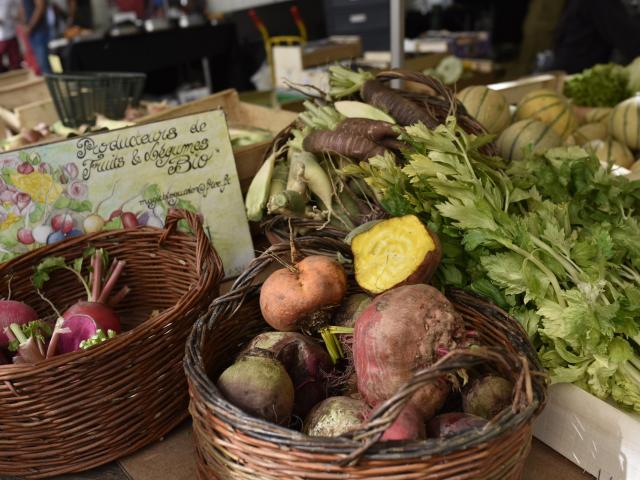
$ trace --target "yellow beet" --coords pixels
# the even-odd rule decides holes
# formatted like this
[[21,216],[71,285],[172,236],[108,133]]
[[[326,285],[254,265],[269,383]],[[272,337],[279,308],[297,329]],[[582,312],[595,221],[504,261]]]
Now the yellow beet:
[[357,283],[365,290],[374,294],[381,293],[396,286],[427,282],[435,272],[440,261],[442,253],[438,238],[413,214],[381,221],[368,230],[354,237],[351,244],[354,257],[355,272]]

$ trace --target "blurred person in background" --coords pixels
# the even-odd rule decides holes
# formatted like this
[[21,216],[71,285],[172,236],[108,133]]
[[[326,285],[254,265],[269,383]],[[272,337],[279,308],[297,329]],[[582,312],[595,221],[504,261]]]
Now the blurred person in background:
[[551,69],[564,70],[570,73],[579,72],[596,64],[613,61],[623,64],[627,64],[640,54],[640,0],[568,0],[558,27],[551,65]]
[[46,17],[47,4],[46,0],[22,0],[22,5],[26,22],[25,27],[25,31],[39,67],[42,74],[51,72],[48,56],[49,28]]
[[[16,27],[18,23],[20,11],[19,0],[0,0],[0,72],[5,72],[7,68],[11,70],[20,68],[21,58],[20,49],[16,34]],[[4,64],[5,56],[7,60],[7,65]]]

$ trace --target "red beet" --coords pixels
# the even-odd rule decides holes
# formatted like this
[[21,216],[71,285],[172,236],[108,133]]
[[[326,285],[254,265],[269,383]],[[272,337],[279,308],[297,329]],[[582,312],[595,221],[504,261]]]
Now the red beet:
[[304,432],[310,436],[331,437],[338,436],[348,432],[360,426],[369,414],[369,409],[364,401],[342,396],[335,396],[324,400],[313,408],[304,422]]
[[430,438],[447,438],[472,430],[481,430],[488,422],[484,419],[473,415],[457,412],[438,415],[432,418],[427,424],[427,433]]
[[311,408],[326,397],[327,393],[326,389],[325,374],[332,370],[332,364],[329,356],[325,349],[311,338],[296,332],[266,332],[255,337],[247,347],[247,351],[258,348],[272,352],[276,359],[281,362],[292,380],[295,390],[295,397],[294,414],[303,417],[307,415]]
[[[358,390],[370,405],[376,405],[394,395],[401,386],[408,382],[416,371],[428,367],[438,360],[438,351],[441,347],[452,351],[464,337],[464,327],[461,317],[442,293],[429,285],[420,284],[397,287],[379,295],[356,319],[353,356],[358,382]],[[425,419],[431,418],[443,404],[449,392],[449,385],[442,379],[417,390],[410,402],[420,411]]]
[[57,352],[61,354],[79,350],[81,342],[95,335],[99,328],[106,333],[110,330],[120,333],[121,330],[120,321],[114,310],[102,303],[94,302],[79,302],[67,310],[63,315],[64,320],[63,327],[69,328],[70,332],[61,334],[58,345]]
[[493,375],[487,375],[483,377],[475,379],[466,386],[463,392],[462,399],[463,408],[464,412],[478,416],[489,420],[511,404],[513,393],[513,384],[509,381],[501,377]]
[[382,437],[382,441],[419,440],[426,438],[425,425],[420,411],[411,404],[407,404],[393,423],[385,432]]
[[0,300],[0,348],[6,348],[9,342],[8,337],[4,334],[4,329],[9,327],[13,323],[20,325],[22,325],[34,320],[38,319],[38,314],[34,309],[24,303],[11,300]]

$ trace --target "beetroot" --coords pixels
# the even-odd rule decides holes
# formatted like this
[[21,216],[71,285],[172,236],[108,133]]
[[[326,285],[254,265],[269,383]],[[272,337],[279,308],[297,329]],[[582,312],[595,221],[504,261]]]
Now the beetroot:
[[486,375],[486,376],[473,380],[463,391],[462,399],[463,411],[489,420],[511,404],[513,393],[513,384],[509,381],[501,377],[493,375]]
[[[416,371],[431,366],[439,357],[438,351],[454,349],[464,337],[464,327],[461,317],[442,293],[429,285],[420,284],[397,287],[377,296],[356,320],[354,336],[354,361],[358,382],[358,389],[369,405],[375,405],[389,398],[403,385],[408,382]],[[424,419],[430,418],[444,404],[450,388],[443,378],[418,390],[410,401],[422,414]]]
[[250,354],[242,357],[224,371],[220,376],[216,384],[225,398],[239,408],[248,413],[268,421],[281,424],[286,424],[291,416],[294,400],[294,389],[292,381],[281,363],[274,358]]
[[360,426],[369,414],[369,408],[364,401],[342,396],[327,398],[312,409],[305,421],[304,426],[304,433],[312,436],[333,437],[341,435],[350,431]]
[[311,408],[327,396],[326,379],[326,374],[332,370],[332,362],[325,349],[308,336],[293,332],[266,332],[255,337],[248,346],[246,350],[259,349],[268,350],[281,362],[292,380],[295,391],[295,398],[294,413],[301,417],[306,416]]
[[382,441],[419,440],[426,438],[425,425],[420,411],[411,404],[407,404],[389,428],[384,433],[381,439]]
[[10,340],[4,332],[4,329],[9,327],[12,324],[23,325],[31,321],[38,319],[38,314],[34,309],[22,302],[11,300],[0,300],[0,348],[6,348]]
[[457,412],[452,412],[435,416],[428,422],[426,427],[429,438],[448,438],[472,430],[480,430],[488,423],[485,419],[469,414]]

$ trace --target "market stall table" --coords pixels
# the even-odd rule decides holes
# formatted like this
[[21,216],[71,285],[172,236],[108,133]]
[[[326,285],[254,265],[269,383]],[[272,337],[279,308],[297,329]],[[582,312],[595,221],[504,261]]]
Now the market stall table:
[[229,64],[236,38],[235,24],[227,23],[209,24],[184,28],[176,28],[151,32],[143,32],[127,35],[80,38],[54,50],[61,59],[63,70],[67,72],[96,71],[120,71],[143,72],[148,74],[148,83],[159,81],[156,77],[167,69],[176,68],[194,62],[202,61],[206,81],[212,70],[215,74],[214,85],[219,88],[227,86],[229,69],[225,66]]

